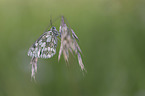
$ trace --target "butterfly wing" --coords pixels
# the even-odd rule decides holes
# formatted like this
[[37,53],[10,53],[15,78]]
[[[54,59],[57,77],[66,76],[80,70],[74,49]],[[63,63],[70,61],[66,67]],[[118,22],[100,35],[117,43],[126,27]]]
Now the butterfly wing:
[[57,38],[56,34],[53,33],[55,32],[49,31],[44,33],[38,38],[38,39],[30,48],[28,52],[28,56],[40,58],[51,58],[54,54],[55,56],[57,43]]

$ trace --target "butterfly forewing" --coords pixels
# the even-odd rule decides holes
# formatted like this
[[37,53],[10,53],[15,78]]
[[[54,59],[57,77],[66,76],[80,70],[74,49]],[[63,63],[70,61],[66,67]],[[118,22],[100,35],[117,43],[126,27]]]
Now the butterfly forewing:
[[51,58],[54,54],[55,56],[57,43],[57,38],[56,34],[52,31],[48,31],[48,32],[43,33],[39,38],[30,48],[28,52],[28,56],[42,58]]

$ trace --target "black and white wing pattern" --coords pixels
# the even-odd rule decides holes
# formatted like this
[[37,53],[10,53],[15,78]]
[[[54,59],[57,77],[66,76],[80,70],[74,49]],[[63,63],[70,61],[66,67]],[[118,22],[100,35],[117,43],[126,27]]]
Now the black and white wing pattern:
[[28,52],[28,56],[32,57],[41,58],[51,58],[54,54],[55,56],[57,44],[57,40],[58,32],[55,27],[52,27],[50,31],[43,33],[39,38],[30,48]]

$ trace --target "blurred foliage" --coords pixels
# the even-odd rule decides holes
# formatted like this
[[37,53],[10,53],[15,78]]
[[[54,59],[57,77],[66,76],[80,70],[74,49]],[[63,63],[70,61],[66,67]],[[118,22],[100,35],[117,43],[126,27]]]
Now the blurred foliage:
[[[0,0],[0,45],[1,43],[0,52],[0,96],[145,96],[145,0]],[[65,60],[61,57],[59,64],[58,61],[58,52],[60,45],[58,45],[57,50],[57,54],[53,58],[49,59],[39,59],[38,64],[38,72],[36,77],[37,83],[32,82],[30,77],[31,73],[31,67],[30,62],[31,58],[27,56],[27,52],[29,48],[38,37],[42,34],[49,23],[50,16],[54,19],[63,14],[68,20],[71,26],[74,30],[80,40],[79,44],[81,48],[83,53],[82,55],[83,61],[87,70],[87,74],[83,75],[77,61],[77,57],[71,56],[69,64],[65,64]],[[60,20],[56,23],[56,27],[59,28]]]

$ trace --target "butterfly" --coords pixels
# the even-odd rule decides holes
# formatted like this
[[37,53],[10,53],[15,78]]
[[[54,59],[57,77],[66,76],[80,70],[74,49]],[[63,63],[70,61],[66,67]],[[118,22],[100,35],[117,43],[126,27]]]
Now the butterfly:
[[50,58],[56,54],[57,40],[57,36],[59,36],[59,33],[56,29],[56,27],[53,27],[49,30],[51,31],[45,32],[37,39],[33,45],[29,48],[28,55],[29,56],[35,58],[33,57],[38,58]]

